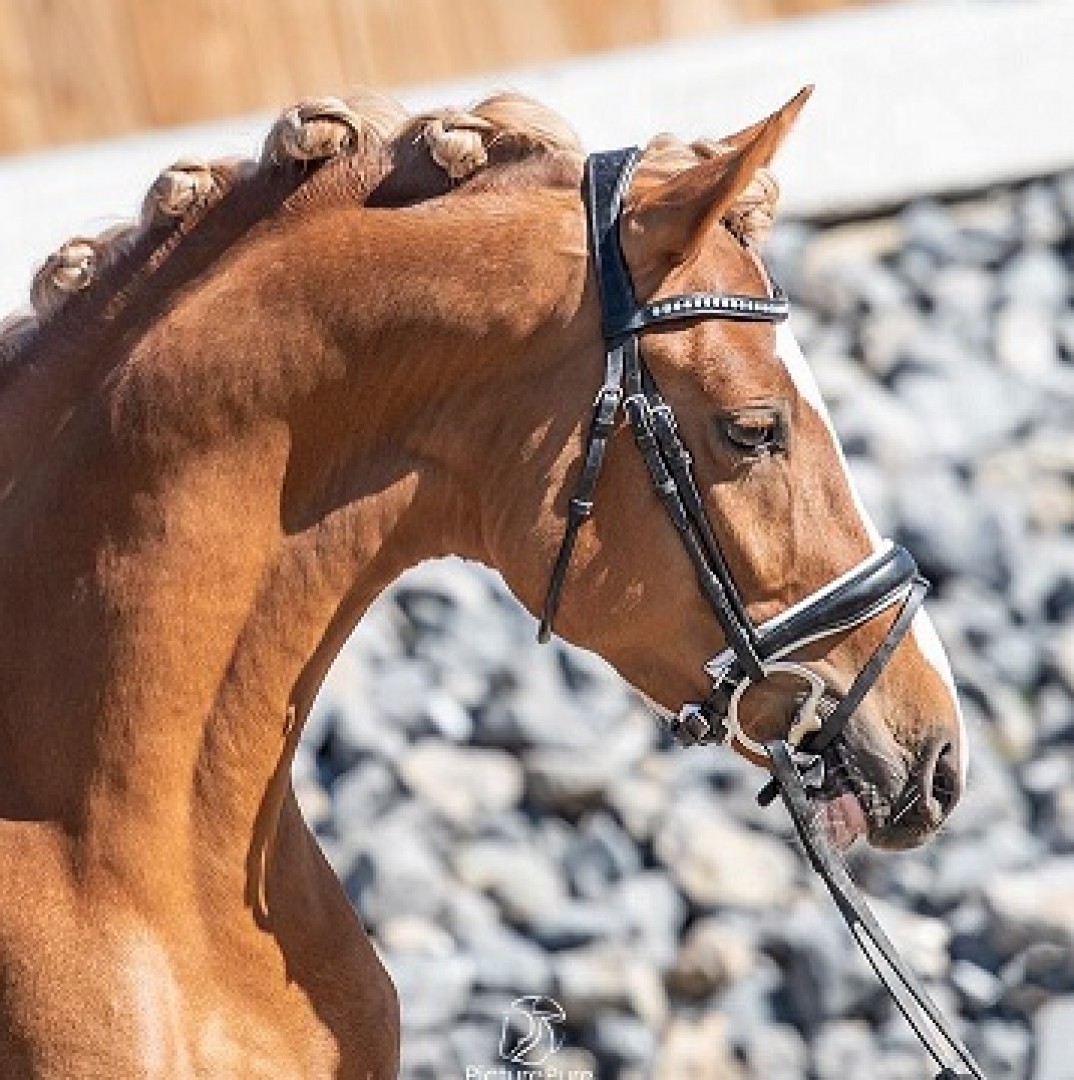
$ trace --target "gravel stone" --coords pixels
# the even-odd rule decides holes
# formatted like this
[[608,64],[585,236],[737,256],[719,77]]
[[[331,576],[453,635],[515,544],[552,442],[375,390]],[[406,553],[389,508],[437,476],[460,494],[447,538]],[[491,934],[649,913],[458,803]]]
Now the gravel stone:
[[728,1040],[726,1023],[719,1013],[709,1012],[698,1018],[683,1017],[674,1019],[665,1035],[663,1045],[657,1060],[653,1075],[655,1080],[681,1080],[687,1076],[692,1080],[742,1080],[742,1071],[732,1052]]
[[474,964],[474,980],[477,987],[484,990],[500,991],[518,996],[546,993],[551,988],[552,966],[549,959],[541,948],[522,935],[504,927],[478,941],[469,952]]
[[633,1067],[648,1072],[656,1049],[656,1039],[654,1031],[636,1017],[613,1012],[599,1014],[593,1024],[593,1048],[602,1067],[616,1072]]
[[754,963],[755,943],[737,927],[730,926],[717,915],[698,919],[690,928],[679,947],[675,962],[667,977],[668,987],[678,996],[694,999],[704,999],[748,974]]
[[526,788],[528,797],[535,803],[545,809],[572,817],[603,804],[604,794],[616,771],[616,764],[601,756],[588,757],[569,750],[545,749],[532,751],[525,757]]
[[873,1038],[868,1026],[861,1022],[844,1021],[828,1024],[822,1029],[813,1048],[813,1070],[818,1080],[845,1080],[849,1077],[870,1075],[877,1056]]
[[415,955],[385,953],[383,957],[386,966],[397,986],[401,1000],[405,1003],[401,1015],[404,1032],[435,1030],[450,1024],[464,1012],[473,989],[475,973],[473,961],[468,957],[460,955],[438,956],[433,964]]
[[514,844],[495,841],[476,841],[460,847],[453,859],[455,870],[460,880],[469,887],[487,892],[499,905],[508,919],[514,922],[535,923],[549,912],[559,909],[567,897],[561,874],[551,862],[541,858],[536,851]]
[[555,996],[575,1021],[595,1018],[600,1013],[618,1010],[639,1018],[652,1027],[659,1027],[667,1016],[667,1001],[663,985],[655,966],[629,948],[613,943],[599,943],[594,945],[562,952],[554,956]]
[[1034,1024],[1034,1032],[1036,1047],[1036,1063],[1032,1080],[1074,1080],[1074,1057],[1071,1053],[1071,1034],[1074,1029],[1074,995],[1056,998],[1044,1004],[1037,1013]]
[[713,801],[696,796],[679,801],[671,808],[655,840],[654,851],[691,904],[703,910],[723,906],[751,909],[762,909],[785,902],[795,885],[797,869],[793,854],[784,844],[732,823]]
[[1043,940],[1074,950],[1074,857],[1052,859],[1043,866],[998,875],[984,885],[983,895],[996,929],[1003,937],[1015,942],[1023,941],[1027,944]]
[[740,1051],[748,1066],[751,1074],[769,1080],[800,1080],[809,1073],[809,1051],[800,1033],[788,1024],[774,1024],[754,1032],[740,1045]]
[[515,759],[504,751],[458,747],[432,740],[421,740],[400,760],[399,771],[410,792],[433,807],[456,826],[472,828],[480,819],[509,810],[519,802],[523,787],[522,771]]

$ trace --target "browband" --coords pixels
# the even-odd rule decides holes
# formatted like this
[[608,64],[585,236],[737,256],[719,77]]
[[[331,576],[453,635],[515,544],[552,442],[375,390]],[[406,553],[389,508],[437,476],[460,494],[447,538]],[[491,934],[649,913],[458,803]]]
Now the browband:
[[653,326],[681,323],[690,319],[713,318],[742,321],[785,321],[790,313],[789,300],[777,284],[769,297],[703,292],[694,292],[666,297],[638,305],[620,242],[619,221],[622,204],[629,187],[640,152],[636,146],[589,156],[586,165],[586,185],[589,231],[601,303],[603,333],[606,341],[612,342]]

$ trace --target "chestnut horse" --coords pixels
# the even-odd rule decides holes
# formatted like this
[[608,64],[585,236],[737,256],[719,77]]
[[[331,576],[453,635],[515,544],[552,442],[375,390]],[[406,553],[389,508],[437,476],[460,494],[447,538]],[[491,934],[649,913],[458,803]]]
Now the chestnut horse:
[[[10,319],[0,339],[0,881],[0,1074],[7,1080],[227,1077],[389,1078],[396,1073],[399,1029],[395,993],[351,907],[300,814],[288,775],[297,739],[324,674],[370,601],[408,566],[451,552],[495,567],[529,611],[538,612],[558,548],[604,352],[580,186],[584,156],[563,121],[530,100],[503,94],[469,111],[410,116],[369,95],[296,106],[275,125],[260,162],[177,163],[153,185],[138,225],[65,244],[33,282],[34,315]],[[754,620],[768,619],[860,563],[879,542],[854,493],[817,389],[788,331],[765,322],[706,320],[645,334],[645,360],[676,413],[722,553]],[[673,712],[707,692],[703,664],[726,643],[696,587],[693,571],[620,420],[611,437],[594,515],[579,532],[557,620],[563,636],[604,656],[655,704]],[[623,207],[620,238],[639,299],[703,289],[765,296],[771,287],[754,249],[776,201],[768,163],[805,99],[803,94],[769,118],[718,143],[655,139],[641,157]],[[854,804],[843,827],[882,847],[912,847],[935,830],[956,801],[966,753],[951,677],[931,627],[921,613],[845,732]],[[889,609],[796,654],[838,696],[864,665],[892,621]],[[796,683],[767,678],[742,704],[743,730],[758,738],[785,733],[801,700]]]

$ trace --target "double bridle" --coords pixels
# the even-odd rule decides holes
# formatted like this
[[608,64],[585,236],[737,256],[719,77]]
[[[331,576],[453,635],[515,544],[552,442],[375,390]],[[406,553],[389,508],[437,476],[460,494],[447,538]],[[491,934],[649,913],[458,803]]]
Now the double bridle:
[[[591,252],[596,268],[605,344],[605,378],[595,398],[581,469],[568,505],[566,530],[553,568],[542,614],[538,639],[548,640],[580,527],[593,512],[595,490],[607,447],[621,408],[625,412],[654,487],[692,563],[700,590],[723,632],[727,648],[704,666],[712,685],[704,702],[686,704],[671,724],[673,736],[686,745],[732,738],[763,755],[766,749],[743,732],[737,710],[746,690],[776,673],[791,673],[809,686],[788,737],[793,745],[817,754],[837,739],[908,630],[928,587],[907,549],[889,542],[846,573],[759,626],[752,620],[721,552],[693,474],[692,460],[679,434],[674,413],[661,394],[641,354],[639,334],[653,327],[682,326],[706,319],[778,323],[789,317],[789,300],[776,285],[768,297],[703,292],[677,295],[638,305],[619,239],[619,214],[640,152],[634,148],[593,155],[587,159],[584,185]],[[840,701],[834,703],[818,674],[787,657],[811,642],[858,626],[898,603],[901,607],[887,634]]]
[[[569,500],[565,533],[554,564],[540,620],[539,641],[548,641],[580,527],[592,515],[597,481],[621,408],[625,413],[655,489],[693,565],[699,588],[723,632],[727,647],[704,666],[712,687],[703,702],[686,704],[670,724],[673,736],[684,745],[734,740],[770,758],[773,778],[758,797],[764,805],[781,795],[814,868],[821,875],[860,947],[940,1070],[936,1080],[984,1079],[983,1074],[915,976],[903,963],[855,887],[838,855],[829,847],[809,795],[824,786],[824,752],[843,736],[845,727],[907,633],[929,587],[909,551],[890,541],[839,577],[760,625],[752,620],[719,547],[692,470],[692,460],[679,435],[674,413],[662,396],[640,352],[639,334],[652,327],[682,326],[706,319],[777,323],[788,319],[789,300],[775,284],[768,296],[698,292],[638,304],[619,239],[619,216],[640,152],[632,148],[589,156],[586,163],[584,187],[591,254],[596,268],[605,345],[605,375],[593,405],[580,472]],[[834,700],[820,676],[792,657],[807,644],[856,628],[898,604],[898,611],[885,636],[842,697]],[[794,674],[808,686],[786,738],[761,745],[743,732],[737,709],[746,690],[777,673]],[[968,1073],[944,1064],[954,1055]]]

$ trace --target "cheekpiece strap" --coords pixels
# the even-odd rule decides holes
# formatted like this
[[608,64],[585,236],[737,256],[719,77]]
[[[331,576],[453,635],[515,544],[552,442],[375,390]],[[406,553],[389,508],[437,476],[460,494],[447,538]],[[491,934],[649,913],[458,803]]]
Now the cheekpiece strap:
[[595,265],[606,341],[604,381],[595,399],[587,435],[582,467],[568,505],[566,527],[553,567],[540,619],[537,640],[543,644],[550,639],[554,620],[581,525],[592,515],[596,486],[623,397],[624,354],[630,342],[610,342],[606,330],[609,320],[630,319],[636,307],[633,288],[618,239],[618,221],[621,204],[640,152],[636,147],[624,149],[590,156],[586,161],[584,191],[587,204],[587,222],[592,257]]

